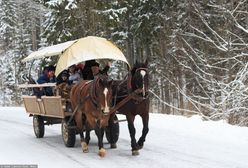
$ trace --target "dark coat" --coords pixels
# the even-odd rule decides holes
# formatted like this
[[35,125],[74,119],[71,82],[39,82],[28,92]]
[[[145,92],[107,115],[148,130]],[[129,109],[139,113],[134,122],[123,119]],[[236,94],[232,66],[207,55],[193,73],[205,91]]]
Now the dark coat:
[[[86,61],[85,65],[82,71],[82,75],[84,80],[93,80],[94,78],[94,76],[91,69],[92,66],[99,66],[99,62],[98,64],[95,60],[89,60],[91,61]],[[99,74],[106,74],[107,76],[107,73],[110,67],[107,65],[106,65],[103,70],[99,70],[99,73],[97,74],[95,74],[95,76]]]
[[[51,87],[44,87],[44,88],[37,90],[36,93],[34,93],[37,97],[41,97],[43,95],[49,96],[53,96],[53,91]],[[56,82],[56,78],[54,77],[51,79],[48,78],[46,74],[44,74],[40,76],[37,81],[38,84],[49,83],[54,83]]]
[[86,78],[83,79],[86,80],[93,80],[95,76],[97,76],[101,74],[103,74],[107,75],[107,73],[110,67],[108,65],[106,66],[105,67],[103,70],[99,70],[99,73],[98,73],[94,75],[93,74],[90,68],[90,72],[89,70],[87,75],[86,73]]
[[86,61],[85,64],[84,68],[82,70],[82,76],[84,80],[91,80],[91,78],[94,78],[92,73],[91,68],[93,65],[95,61],[93,60],[89,60],[91,61]]

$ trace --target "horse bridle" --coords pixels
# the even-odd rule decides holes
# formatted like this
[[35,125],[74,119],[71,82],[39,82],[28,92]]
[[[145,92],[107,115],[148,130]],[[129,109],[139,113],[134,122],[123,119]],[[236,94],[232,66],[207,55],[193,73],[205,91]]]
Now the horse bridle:
[[[132,75],[133,74],[129,71],[130,72],[126,75],[125,80],[124,80],[120,83],[117,86],[115,94],[113,98],[114,98],[114,101],[113,106],[115,106],[117,101],[117,98],[124,98],[130,96],[135,100],[137,101],[135,102],[140,102],[146,99],[148,99],[149,96],[148,91],[145,91],[145,97],[144,94],[144,89],[141,89],[136,86],[138,89],[133,90],[132,83],[132,78],[137,71],[144,70],[147,74],[148,68],[145,68],[141,67],[143,68],[138,68],[136,69],[134,74]],[[128,82],[126,84],[127,89],[127,93],[123,95],[118,95],[118,91],[120,90],[120,86],[121,86],[126,83],[124,82]],[[144,85],[144,78],[142,84]],[[144,95],[140,96],[140,94],[141,93]]]
[[[148,97],[148,93],[147,95],[148,91],[148,89],[146,92],[145,88],[149,87],[147,86],[145,86],[145,82],[143,77],[142,80],[142,86],[143,84],[142,89],[137,86],[137,84],[134,86],[139,89],[135,89],[134,92],[136,93],[136,97],[140,95],[137,95],[141,93],[142,94],[142,98],[145,99],[149,98]],[[142,68],[138,68],[136,69],[134,74],[133,75],[139,71],[144,70],[146,73],[147,75],[148,68],[146,68],[140,67]],[[129,83],[130,83],[130,86],[131,84],[132,76],[131,79]]]
[[[99,83],[100,77],[97,77],[97,78],[93,80],[93,84],[90,89],[91,89],[90,92],[90,98],[93,104],[96,108],[97,110],[101,110],[101,106],[99,100],[98,102],[97,98],[96,94],[97,96],[96,88],[99,87]],[[103,115],[107,115],[109,114],[105,114]]]

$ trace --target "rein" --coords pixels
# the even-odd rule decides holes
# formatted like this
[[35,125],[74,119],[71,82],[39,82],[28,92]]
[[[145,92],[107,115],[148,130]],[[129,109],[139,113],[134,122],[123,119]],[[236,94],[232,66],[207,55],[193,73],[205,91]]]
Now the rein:
[[98,81],[99,83],[99,78],[98,78],[94,80],[93,79],[93,83],[90,89],[90,94],[91,100],[93,104],[96,108],[98,111],[100,108],[100,106],[96,99],[97,99],[96,92],[96,87],[98,87],[99,86]]
[[115,106],[114,107],[114,108],[110,110],[110,113],[116,112],[119,108],[126,104],[129,100],[133,99],[139,102],[143,102],[141,101],[146,100],[142,97],[138,96],[138,92],[139,93],[143,91],[139,89],[136,89],[135,91],[129,94],[127,94],[129,95],[125,98]]

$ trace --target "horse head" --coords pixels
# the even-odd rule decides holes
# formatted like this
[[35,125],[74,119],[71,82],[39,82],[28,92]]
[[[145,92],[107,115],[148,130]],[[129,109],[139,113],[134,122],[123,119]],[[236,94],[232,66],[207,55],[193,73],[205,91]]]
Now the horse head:
[[145,63],[140,63],[136,61],[136,62],[133,67],[131,71],[131,75],[130,86],[132,91],[137,91],[137,93],[141,94],[143,98],[147,97],[148,93],[149,78],[148,77],[148,63],[146,60]]
[[108,76],[104,75],[99,75],[94,81],[94,89],[93,89],[95,93],[95,101],[98,107],[105,115],[109,114],[112,103],[112,80],[109,80]]

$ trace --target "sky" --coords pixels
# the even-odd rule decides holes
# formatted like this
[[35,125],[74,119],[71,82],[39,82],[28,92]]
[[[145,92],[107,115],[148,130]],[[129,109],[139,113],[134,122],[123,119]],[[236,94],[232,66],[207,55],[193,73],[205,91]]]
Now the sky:
[[[94,132],[91,132],[91,139],[89,147],[89,153],[83,153],[80,146],[79,134],[74,148],[66,148],[62,140],[60,124],[50,126],[46,126],[44,138],[36,138],[33,131],[32,122],[32,117],[28,116],[23,107],[0,107],[0,164],[36,164],[40,168],[52,167],[55,168],[67,168],[69,167],[78,168],[82,167],[87,168],[111,168],[132,168],[148,168],[152,167],[165,168],[247,168],[248,164],[247,160],[248,156],[248,128],[230,125],[223,121],[202,121],[199,116],[187,117],[162,114],[150,114],[150,118],[149,125],[150,129],[144,147],[140,152],[140,155],[136,156],[131,155],[130,139],[126,122],[120,122],[120,135],[117,144],[117,149],[111,149],[104,137],[104,144],[107,154],[104,158],[100,158],[97,154],[98,149],[97,144],[97,140]],[[142,127],[140,117],[136,117],[135,123],[137,130],[137,135],[140,135]],[[124,116],[117,115],[119,119],[123,119]]]

